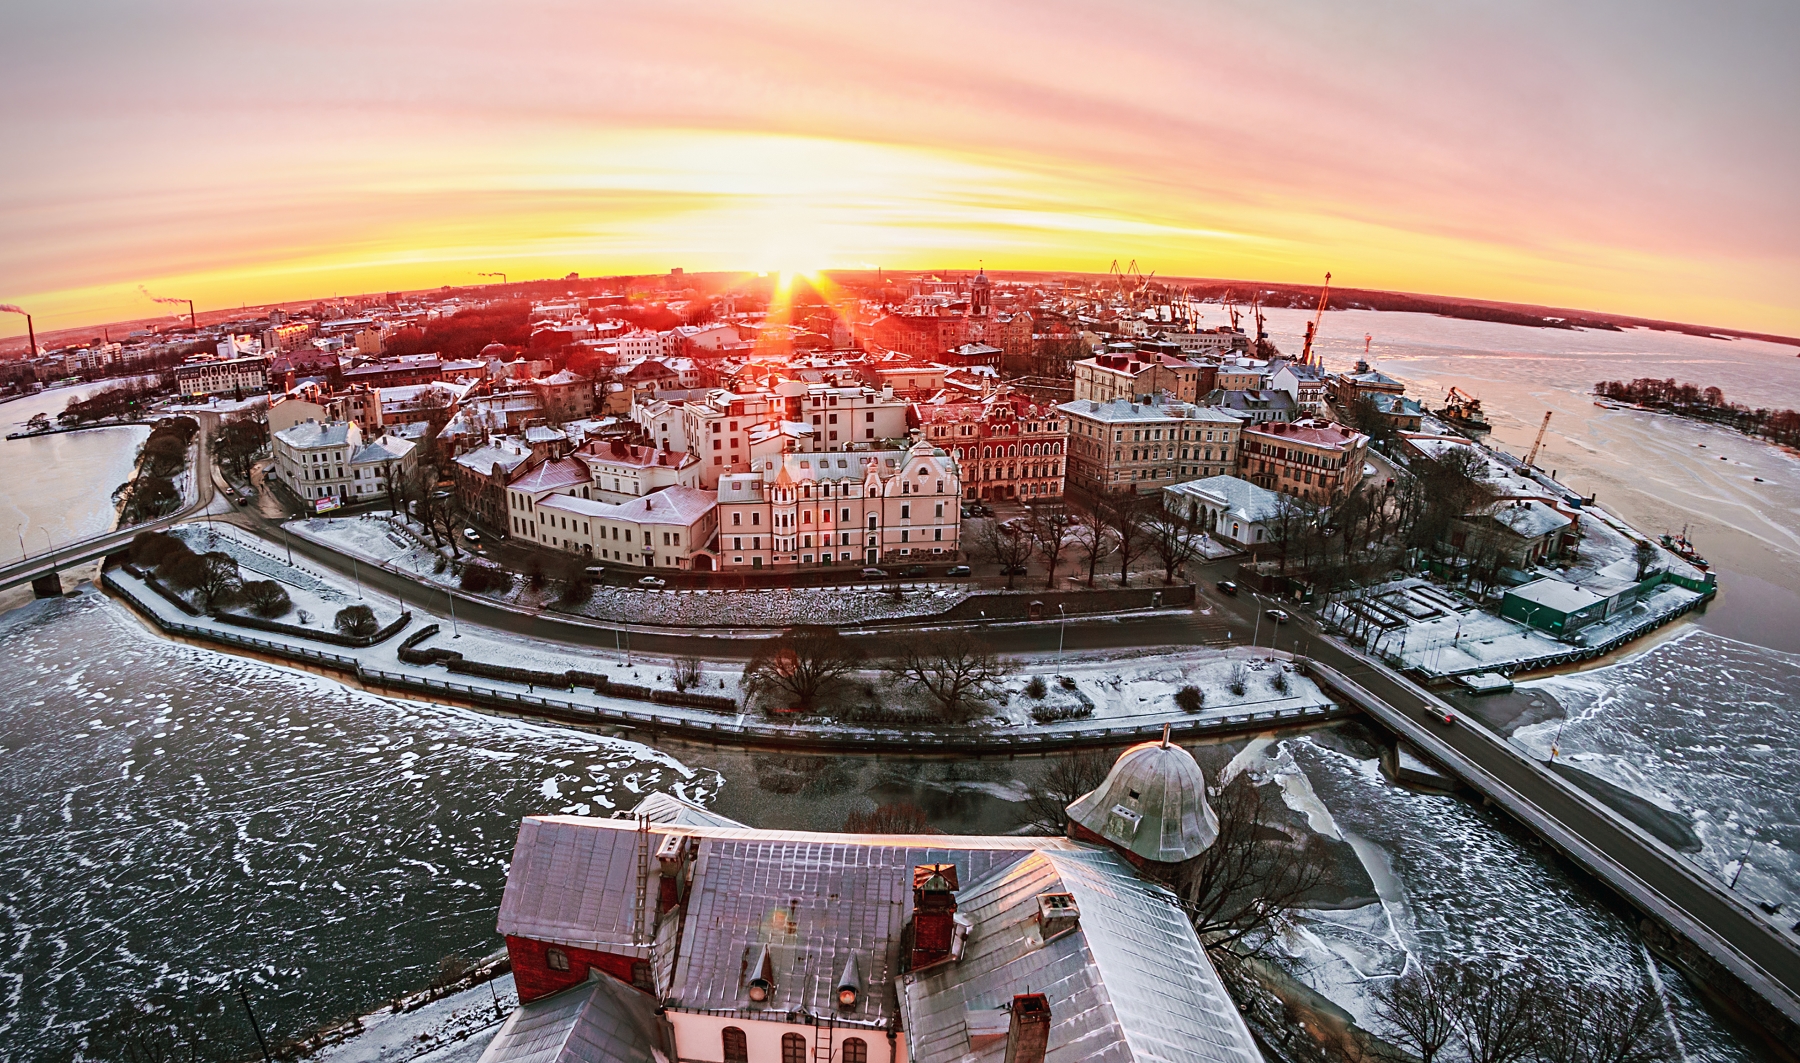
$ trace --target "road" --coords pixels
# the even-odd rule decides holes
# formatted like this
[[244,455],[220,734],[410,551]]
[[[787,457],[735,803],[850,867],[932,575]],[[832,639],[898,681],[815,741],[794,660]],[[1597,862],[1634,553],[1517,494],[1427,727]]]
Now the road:
[[165,528],[204,512],[215,498],[210,451],[210,437],[217,424],[217,414],[202,414],[196,418],[200,427],[190,472],[197,491],[196,501],[165,517],[76,542],[63,544],[45,553],[34,555],[0,568],[0,591],[28,582],[44,575],[98,559],[126,545],[140,532]]
[[[1586,866],[1642,910],[1660,903],[1692,922],[1693,928],[1676,927],[1730,968],[1734,956],[1743,967],[1733,972],[1795,1022],[1800,1024],[1800,944],[1684,858],[1633,827],[1487,729],[1463,719],[1451,726],[1428,722],[1428,710],[1444,704],[1424,690],[1323,635],[1298,615],[1286,624],[1261,623],[1261,644],[1304,655],[1329,666],[1385,704],[1372,712],[1390,729],[1399,733],[1505,808],[1507,790],[1523,805],[1514,816]],[[1245,590],[1236,598],[1216,597],[1242,623],[1254,625],[1257,611],[1279,604]],[[1589,848],[1601,859],[1588,861],[1570,849]],[[1546,822],[1530,822],[1533,812]]]

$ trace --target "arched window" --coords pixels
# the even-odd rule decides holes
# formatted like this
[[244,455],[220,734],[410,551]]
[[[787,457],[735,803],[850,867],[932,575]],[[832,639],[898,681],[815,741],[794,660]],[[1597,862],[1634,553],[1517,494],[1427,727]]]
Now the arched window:
[[723,1053],[724,1063],[748,1063],[747,1041],[745,1032],[739,1027],[727,1027],[722,1031]]
[[791,1033],[782,1035],[781,1046],[781,1063],[806,1063],[806,1041],[801,1035]]
[[842,1046],[842,1063],[867,1063],[868,1057],[866,1042],[860,1038],[853,1037],[845,1040]]
[[570,967],[567,955],[563,950],[556,948],[548,948],[545,955],[547,969],[558,971],[568,971]]

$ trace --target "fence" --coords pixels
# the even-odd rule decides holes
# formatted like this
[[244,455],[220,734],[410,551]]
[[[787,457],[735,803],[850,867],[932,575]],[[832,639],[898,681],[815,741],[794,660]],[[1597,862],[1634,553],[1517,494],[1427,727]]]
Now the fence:
[[[990,755],[1032,754],[1079,748],[1126,745],[1161,738],[1163,723],[1129,726],[1097,726],[1032,732],[859,730],[694,719],[606,706],[586,705],[548,697],[371,668],[352,657],[166,620],[139,601],[127,588],[103,572],[101,582],[167,633],[255,650],[284,659],[333,667],[352,675],[366,685],[412,694],[445,695],[480,706],[559,721],[643,729],[651,734],[737,744],[849,752],[892,753],[968,753]],[[1170,721],[1172,738],[1198,739],[1264,731],[1274,728],[1316,725],[1358,714],[1358,710],[1334,704],[1255,711]],[[621,692],[616,684],[607,693]]]

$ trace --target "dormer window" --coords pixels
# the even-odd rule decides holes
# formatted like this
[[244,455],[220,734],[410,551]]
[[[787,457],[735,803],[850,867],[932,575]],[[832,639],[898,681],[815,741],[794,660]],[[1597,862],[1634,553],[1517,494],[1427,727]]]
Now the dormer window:
[[546,966],[549,970],[565,972],[570,969],[568,955],[561,949],[552,947],[547,949],[545,954]]

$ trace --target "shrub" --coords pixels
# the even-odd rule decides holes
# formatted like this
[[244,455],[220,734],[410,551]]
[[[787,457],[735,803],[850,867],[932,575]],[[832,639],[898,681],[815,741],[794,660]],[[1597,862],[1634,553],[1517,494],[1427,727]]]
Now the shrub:
[[1074,691],[1078,689],[1078,684],[1071,676],[1058,676],[1058,684],[1063,690]]
[[527,563],[526,574],[527,585],[532,591],[540,590],[544,587],[546,580],[546,574],[540,561],[534,557]]
[[180,589],[197,589],[203,585],[207,577],[206,563],[200,557],[184,546],[180,552],[171,551],[158,568],[159,573],[170,583]]
[[1044,679],[1040,676],[1033,676],[1026,685],[1024,689],[1028,697],[1041,700],[1047,695],[1048,689]]
[[1288,672],[1283,668],[1277,667],[1270,681],[1273,689],[1277,692],[1285,695],[1290,692],[1291,684]]
[[460,584],[463,589],[476,593],[503,589],[510,585],[510,579],[500,570],[485,565],[465,564],[462,570]]
[[1200,688],[1194,685],[1186,685],[1176,692],[1175,698],[1176,704],[1183,710],[1191,713],[1200,711],[1204,704],[1204,693]]
[[138,534],[132,541],[130,550],[133,563],[141,567],[154,568],[176,552],[191,552],[179,538],[164,532],[146,531]]
[[271,580],[246,582],[242,589],[243,596],[257,615],[270,618],[278,617],[289,611],[292,606],[291,599],[287,591],[278,582]]
[[1033,707],[1030,711],[1030,715],[1034,721],[1041,724],[1076,719],[1090,718],[1094,710],[1089,704],[1076,705],[1049,706],[1043,705]]
[[940,834],[942,831],[931,826],[927,814],[916,806],[904,801],[879,805],[870,812],[852,811],[847,815],[843,829],[847,833],[902,835]]
[[1243,695],[1247,688],[1247,670],[1241,662],[1234,666],[1228,688],[1233,695]]
[[380,629],[372,608],[366,605],[354,604],[339,610],[334,620],[335,629],[344,635],[360,638],[372,636]]

